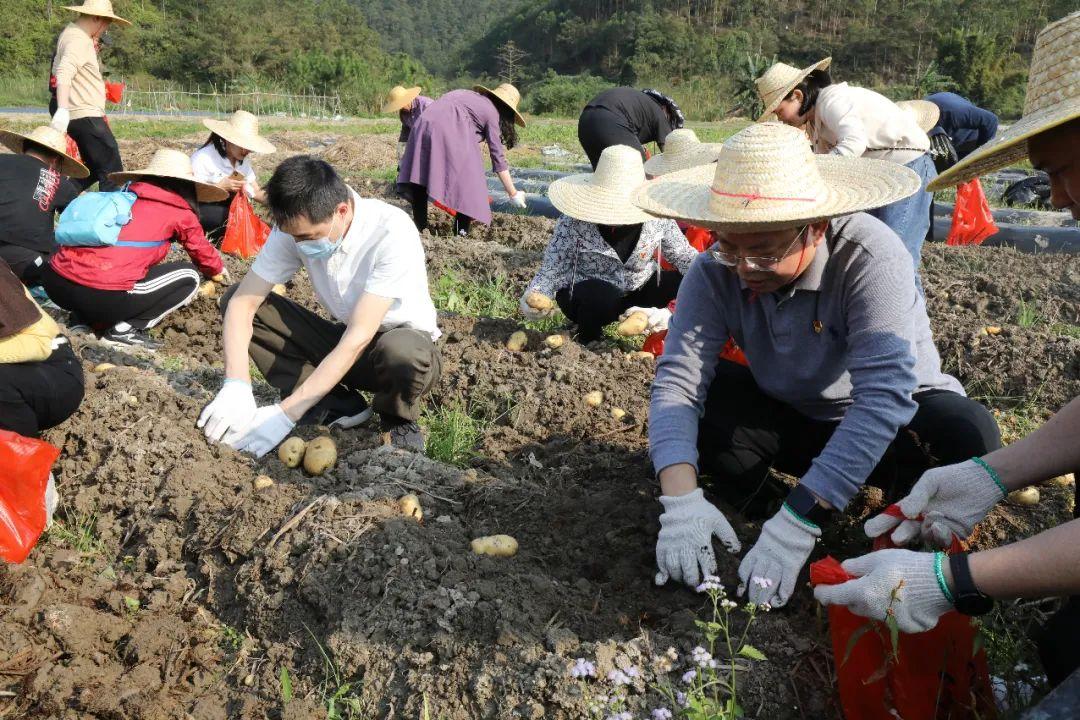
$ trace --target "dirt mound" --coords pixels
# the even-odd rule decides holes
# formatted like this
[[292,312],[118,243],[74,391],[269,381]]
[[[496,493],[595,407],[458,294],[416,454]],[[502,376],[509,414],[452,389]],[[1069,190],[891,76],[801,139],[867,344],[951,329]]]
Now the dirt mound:
[[394,168],[397,163],[396,149],[397,143],[393,136],[379,135],[348,137],[339,140],[322,152],[322,157],[344,173],[353,173]]

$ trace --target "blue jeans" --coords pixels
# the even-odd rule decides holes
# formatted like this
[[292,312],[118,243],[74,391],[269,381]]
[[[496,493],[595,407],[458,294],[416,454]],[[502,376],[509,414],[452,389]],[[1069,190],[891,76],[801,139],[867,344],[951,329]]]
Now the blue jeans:
[[914,263],[916,284],[921,294],[922,288],[919,270],[921,262],[921,248],[929,230],[930,214],[930,207],[933,201],[933,194],[926,191],[926,187],[938,174],[929,153],[923,155],[904,166],[918,173],[921,180],[920,190],[911,196],[869,212],[887,225],[897,234],[912,257]]

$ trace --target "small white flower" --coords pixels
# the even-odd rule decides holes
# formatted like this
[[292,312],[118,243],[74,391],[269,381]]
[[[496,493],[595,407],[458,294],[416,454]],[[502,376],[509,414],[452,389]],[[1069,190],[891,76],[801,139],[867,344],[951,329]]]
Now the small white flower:
[[682,675],[681,679],[684,684],[689,684],[693,682],[697,675],[697,672],[692,669],[686,672]]

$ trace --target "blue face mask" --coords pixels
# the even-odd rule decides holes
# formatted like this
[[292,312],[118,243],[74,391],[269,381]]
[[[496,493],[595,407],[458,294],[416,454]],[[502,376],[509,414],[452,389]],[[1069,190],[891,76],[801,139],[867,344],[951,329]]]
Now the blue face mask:
[[333,233],[334,222],[338,217],[336,213],[332,221],[329,234],[323,238],[314,240],[297,242],[297,246],[301,253],[307,257],[314,259],[326,259],[333,255],[342,243],[343,237],[334,242],[329,238]]

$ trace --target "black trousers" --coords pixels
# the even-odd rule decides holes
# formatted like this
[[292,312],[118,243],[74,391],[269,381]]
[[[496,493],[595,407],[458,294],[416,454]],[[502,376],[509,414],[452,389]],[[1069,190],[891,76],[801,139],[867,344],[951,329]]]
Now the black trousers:
[[231,198],[220,202],[200,202],[198,214],[200,223],[208,238],[214,240],[220,240],[224,235],[226,228],[231,202]]
[[119,323],[126,323],[139,330],[155,326],[168,314],[185,305],[193,299],[199,287],[200,275],[191,263],[179,261],[158,264],[150,269],[145,278],[128,291],[91,288],[68,280],[47,267],[43,273],[43,284],[50,298],[59,306],[69,311],[98,332],[105,332]]
[[93,117],[71,120],[67,132],[77,144],[82,161],[90,169],[90,174],[87,178],[79,180],[71,179],[81,190],[86,190],[97,181],[99,191],[112,191],[119,188],[107,178],[109,174],[122,171],[123,167],[119,147],[111,130],[103,117]]
[[623,125],[626,120],[619,115],[605,108],[586,108],[579,117],[578,130],[578,139],[590,161],[594,170],[604,149],[616,145],[625,145],[639,150],[644,161],[645,150],[637,136]]
[[0,429],[12,431],[27,437],[36,437],[44,430],[60,424],[77,410],[84,396],[83,368],[66,341],[44,361],[24,363],[0,364]]
[[[814,420],[760,391],[748,367],[722,361],[709,391],[698,435],[699,464],[703,473],[712,476],[714,490],[746,514],[764,516],[773,512],[789,491],[783,483],[770,477],[770,468],[801,478],[835,432],[839,423]],[[1000,432],[990,411],[978,402],[951,391],[931,390],[915,394],[918,410],[910,423],[900,431],[866,482],[882,489],[887,503],[900,499],[927,469],[984,455],[1001,447]]]
[[[421,415],[423,397],[433,388],[441,373],[440,355],[429,334],[415,329],[401,327],[378,333],[335,390],[322,399],[316,407],[349,415],[356,413],[357,392],[361,390],[374,392],[373,407],[385,423],[400,420],[416,421]],[[346,329],[344,324],[327,320],[287,299],[271,293],[256,313],[249,355],[269,383],[287,396],[306,380],[340,341]],[[222,298],[220,306],[224,312],[238,285],[234,285]]]
[[50,254],[42,253],[17,245],[0,244],[0,258],[9,265],[14,273],[26,286],[30,287],[41,284],[41,272],[49,262]]
[[[417,228],[421,232],[429,227],[428,212],[429,196],[425,186],[413,183],[403,183],[404,189],[403,193],[409,200],[411,204],[414,222]],[[456,212],[453,223],[453,234],[458,235],[468,234],[472,219],[462,213]]]
[[597,279],[584,280],[574,285],[572,289],[566,288],[557,291],[555,299],[564,315],[578,326],[577,336],[580,342],[585,343],[598,339],[601,335],[603,327],[618,319],[622,312],[631,307],[666,307],[676,296],[683,277],[677,271],[659,271],[659,284],[655,275],[640,288],[625,294],[622,289],[608,282]]
[[[1071,596],[1066,601],[1062,608],[1034,633],[1033,638],[1038,649],[1043,667],[1050,685],[1054,687],[1060,684],[1073,673],[1080,669],[1080,596]],[[1080,486],[1074,485],[1074,518],[1080,518]],[[1074,477],[1080,477],[1080,467],[1074,471]]]

